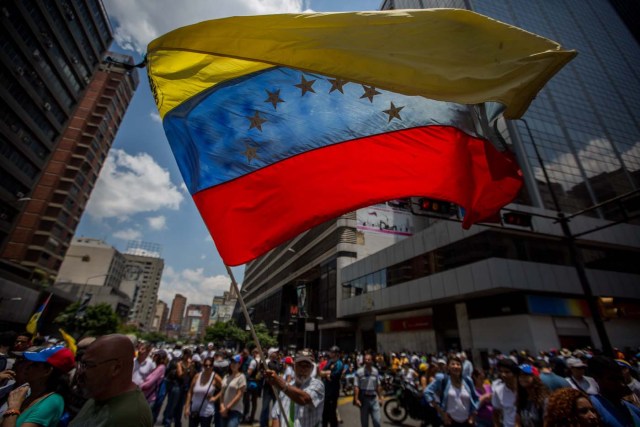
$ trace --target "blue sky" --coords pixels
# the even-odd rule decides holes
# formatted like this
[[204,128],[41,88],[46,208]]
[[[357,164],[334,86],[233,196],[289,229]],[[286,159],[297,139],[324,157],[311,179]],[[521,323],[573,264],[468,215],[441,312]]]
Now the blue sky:
[[[161,245],[165,268],[158,297],[170,304],[176,292],[188,297],[188,303],[210,304],[213,296],[229,289],[230,279],[211,238],[184,185],[163,130],[146,78],[146,69],[140,71],[140,84],[129,107],[77,231],[75,235],[102,239],[121,251],[125,251],[128,240],[140,240]],[[115,39],[112,50],[131,55],[140,62],[149,41],[176,28],[205,20],[231,16],[279,13],[378,10],[382,0],[215,0],[189,0],[182,2],[171,0],[103,0],[107,12],[110,17]],[[244,267],[235,267],[233,271],[237,281],[242,283]]]

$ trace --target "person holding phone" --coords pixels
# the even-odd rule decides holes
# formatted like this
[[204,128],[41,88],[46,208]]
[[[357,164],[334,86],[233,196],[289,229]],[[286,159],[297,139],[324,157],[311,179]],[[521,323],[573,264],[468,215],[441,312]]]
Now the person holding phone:
[[55,346],[36,351],[24,352],[16,358],[14,365],[16,384],[19,386],[10,393],[7,402],[7,408],[2,417],[1,427],[18,427],[24,425],[36,425],[44,427],[57,426],[64,411],[64,397],[58,392],[64,383],[62,377],[75,367],[75,358],[73,354],[67,347]]

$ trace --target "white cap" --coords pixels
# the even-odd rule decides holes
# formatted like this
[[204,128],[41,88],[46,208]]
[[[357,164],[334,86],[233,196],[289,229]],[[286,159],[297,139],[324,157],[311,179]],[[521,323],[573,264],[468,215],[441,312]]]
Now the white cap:
[[272,347],[274,348],[269,348],[267,353],[269,357],[270,356],[273,354],[278,352],[280,350],[276,347]]

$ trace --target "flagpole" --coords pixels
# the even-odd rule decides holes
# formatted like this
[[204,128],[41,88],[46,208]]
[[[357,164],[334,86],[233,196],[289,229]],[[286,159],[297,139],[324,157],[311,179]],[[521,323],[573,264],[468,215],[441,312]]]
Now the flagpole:
[[[268,369],[267,361],[254,327],[243,298],[241,294],[233,273],[230,267],[225,264],[225,267],[230,277],[232,285],[236,294],[247,324],[249,326],[251,334],[261,356],[261,361],[265,370]],[[287,427],[291,427],[290,422],[287,416],[278,392],[273,384],[268,384],[272,389],[278,403],[281,415],[287,420]]]

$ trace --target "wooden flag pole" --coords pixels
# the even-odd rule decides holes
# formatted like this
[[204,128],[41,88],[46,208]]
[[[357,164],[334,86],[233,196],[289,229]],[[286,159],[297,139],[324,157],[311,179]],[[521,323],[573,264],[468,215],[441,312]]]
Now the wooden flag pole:
[[[236,294],[247,324],[249,326],[252,337],[261,356],[261,361],[265,370],[268,369],[267,359],[266,355],[263,351],[262,347],[258,338],[252,321],[250,317],[243,298],[241,294],[233,273],[230,267],[225,264],[225,267],[230,277],[232,285]],[[273,392],[279,405],[280,413],[287,421],[287,427],[292,427],[284,409],[279,393],[275,386],[271,384],[268,385],[272,387]]]

